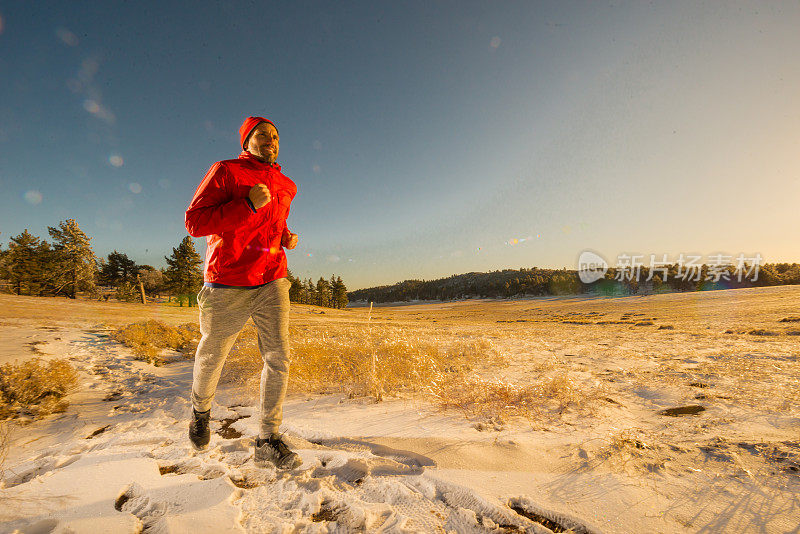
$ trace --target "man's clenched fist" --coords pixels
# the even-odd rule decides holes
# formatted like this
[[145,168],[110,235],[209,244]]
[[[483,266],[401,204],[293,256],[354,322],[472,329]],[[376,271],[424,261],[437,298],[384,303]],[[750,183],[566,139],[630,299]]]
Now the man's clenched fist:
[[281,245],[285,248],[289,249],[293,249],[297,246],[298,242],[298,235],[290,232],[282,234],[282,240]]
[[257,210],[271,201],[272,197],[268,187],[264,184],[257,184],[250,189],[248,196],[254,207]]

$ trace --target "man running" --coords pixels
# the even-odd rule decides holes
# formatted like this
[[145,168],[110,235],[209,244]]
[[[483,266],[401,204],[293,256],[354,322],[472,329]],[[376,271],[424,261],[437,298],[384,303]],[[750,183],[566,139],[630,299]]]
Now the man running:
[[197,450],[206,450],[210,441],[210,410],[225,359],[248,318],[252,318],[258,332],[258,345],[264,361],[260,384],[261,421],[259,435],[255,441],[254,460],[256,465],[263,466],[270,462],[281,468],[294,468],[303,463],[298,455],[289,449],[279,434],[283,403],[287,387],[289,361],[288,322],[290,284],[287,278],[287,261],[283,248],[292,249],[297,246],[298,236],[287,229],[286,219],[297,188],[293,181],[283,174],[276,161],[279,151],[279,135],[274,123],[263,117],[247,117],[239,130],[242,151],[238,158],[214,163],[203,178],[186,212],[185,225],[191,237],[207,236],[204,284],[198,296],[202,337],[196,351],[191,398],[194,412],[189,427],[189,439]]

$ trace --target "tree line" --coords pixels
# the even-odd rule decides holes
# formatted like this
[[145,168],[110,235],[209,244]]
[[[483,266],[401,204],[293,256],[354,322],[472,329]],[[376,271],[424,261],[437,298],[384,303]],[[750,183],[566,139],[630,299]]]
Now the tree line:
[[420,300],[454,300],[472,298],[508,298],[534,296],[590,294],[615,295],[644,294],[675,291],[687,291],[800,284],[800,263],[783,263],[761,264],[756,281],[743,276],[740,281],[733,266],[725,266],[725,274],[715,281],[708,278],[714,271],[710,265],[698,265],[697,276],[681,277],[681,267],[678,263],[657,270],[651,275],[650,269],[642,266],[638,277],[627,277],[620,269],[610,268],[601,279],[591,283],[582,283],[577,270],[528,268],[467,273],[434,280],[406,280],[395,284],[362,289],[348,293],[349,301],[377,302],[396,302]]
[[290,271],[286,277],[291,282],[290,293],[290,300],[293,302],[342,309],[346,307],[348,303],[348,294],[347,289],[341,278],[332,274],[330,281],[322,277],[315,284],[310,278],[304,281],[294,277]]
[[[74,219],[67,219],[55,227],[47,227],[52,243],[26,230],[10,238],[7,249],[0,248],[0,280],[4,281],[7,290],[19,295],[76,297],[80,293],[90,297],[108,299],[111,295],[101,289],[110,288],[114,297],[124,301],[134,301],[140,298],[140,291],[158,297],[165,295],[176,298],[180,306],[186,303],[190,306],[196,302],[196,294],[203,285],[202,259],[189,236],[184,237],[165,259],[167,266],[161,269],[138,264],[124,253],[115,250],[103,258],[96,257],[91,247],[91,238],[84,233]],[[341,278],[333,275],[328,281],[321,277],[315,285],[310,279],[302,281],[288,273],[291,284],[290,301],[344,309],[348,302],[346,287]]]

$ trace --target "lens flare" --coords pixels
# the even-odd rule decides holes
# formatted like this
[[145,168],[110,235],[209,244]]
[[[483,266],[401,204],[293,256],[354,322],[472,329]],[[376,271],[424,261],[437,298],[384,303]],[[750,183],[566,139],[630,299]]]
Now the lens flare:
[[118,168],[122,166],[123,166],[124,162],[123,158],[118,154],[113,154],[109,156],[109,163],[113,166]]
[[90,99],[86,99],[83,104],[84,109],[90,113],[95,114],[99,113],[101,108],[99,104],[95,101]]
[[312,169],[315,174],[319,174],[321,172],[321,168],[320,166],[315,164],[316,165],[313,165]]
[[[518,238],[512,238],[504,243],[511,246],[515,246],[526,242],[534,239],[533,236],[526,236],[528,237]],[[537,235],[537,239],[539,237],[538,233]]]
[[163,189],[168,189],[171,185],[171,183],[169,179],[163,178],[158,181],[159,186]]
[[67,29],[65,28],[57,28],[56,33],[57,37],[65,44],[73,47],[78,45],[79,41],[76,35]]
[[86,99],[83,104],[85,110],[98,118],[110,124],[115,123],[115,115],[109,110],[101,105],[98,101],[91,99]]
[[24,193],[24,197],[25,201],[32,205],[37,205],[41,203],[43,199],[42,193],[37,190],[29,190]]
[[142,187],[139,183],[133,182],[128,184],[128,188],[132,193],[137,194],[141,193],[142,189]]
[[490,47],[493,49],[498,49],[501,44],[501,38],[497,36],[493,36],[490,42]]

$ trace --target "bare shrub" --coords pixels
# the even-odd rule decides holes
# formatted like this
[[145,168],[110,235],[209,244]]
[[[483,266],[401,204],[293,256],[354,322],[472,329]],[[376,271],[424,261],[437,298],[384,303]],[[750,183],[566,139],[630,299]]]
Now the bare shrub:
[[45,361],[39,358],[34,358],[19,364],[5,364],[0,367],[0,420],[26,415],[36,418],[64,410],[68,404],[63,398],[77,385],[78,374],[68,361],[63,359],[56,359]]
[[115,331],[111,336],[116,340],[131,348],[138,358],[157,365],[163,363],[160,356],[165,349],[171,349],[189,355],[193,354],[200,337],[199,326],[194,323],[188,323],[175,327],[157,320],[148,320],[130,324]]

